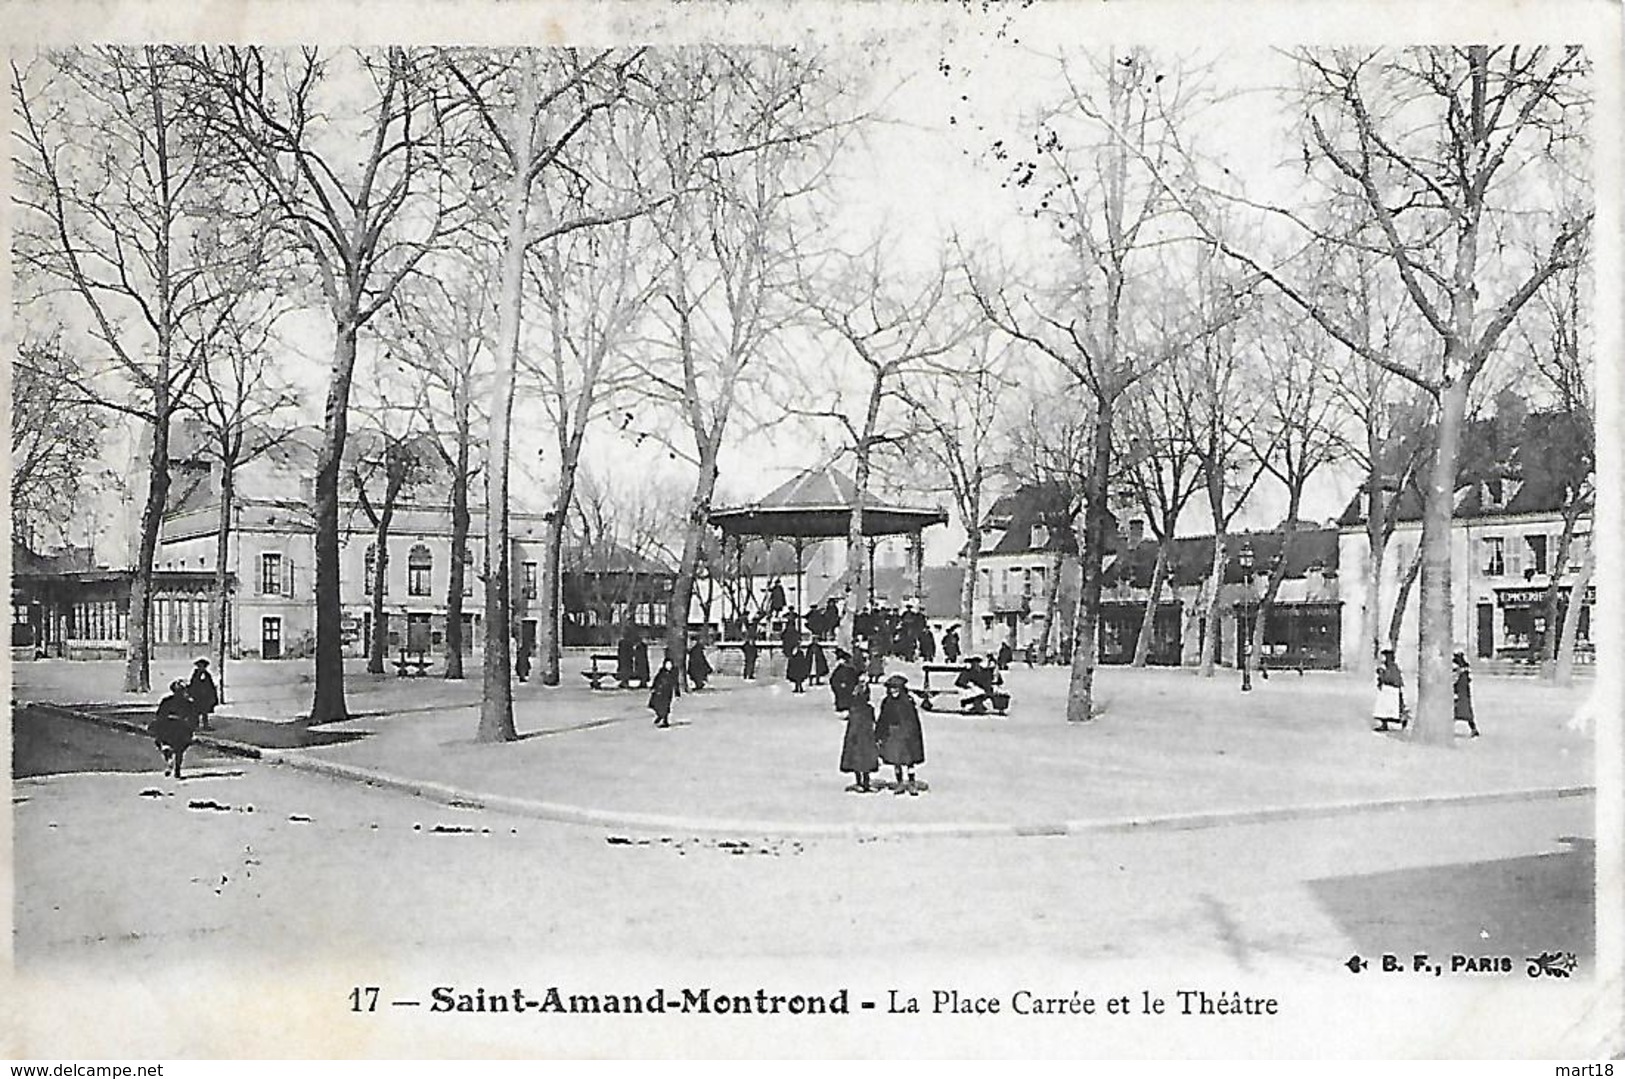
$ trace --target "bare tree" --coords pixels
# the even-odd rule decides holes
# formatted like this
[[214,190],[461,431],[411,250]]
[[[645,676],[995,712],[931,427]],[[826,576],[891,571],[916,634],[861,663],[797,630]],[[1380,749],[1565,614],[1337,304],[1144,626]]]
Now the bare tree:
[[19,343],[17,359],[11,370],[11,471],[10,494],[12,539],[30,549],[37,549],[45,530],[54,526],[55,533],[66,537],[61,524],[74,518],[90,460],[99,450],[105,418],[80,392],[81,360],[65,348],[59,336],[27,336]]
[[[1453,736],[1451,655],[1453,626],[1449,536],[1461,433],[1470,390],[1521,310],[1553,274],[1579,262],[1592,214],[1586,200],[1554,197],[1563,164],[1585,140],[1587,60],[1579,47],[1471,46],[1370,50],[1303,50],[1295,55],[1304,79],[1305,170],[1361,208],[1360,227],[1333,238],[1288,207],[1268,206],[1270,212],[1301,227],[1314,243],[1330,239],[1350,251],[1375,251],[1430,330],[1435,345],[1414,358],[1389,355],[1371,348],[1358,328],[1325,307],[1291,270],[1218,234],[1210,214],[1188,194],[1193,165],[1181,177],[1153,162],[1193,221],[1230,256],[1267,279],[1310,318],[1361,358],[1410,382],[1438,402],[1436,449],[1424,484],[1420,677],[1414,736],[1425,743],[1448,743]],[[1531,213],[1525,207],[1544,198],[1550,209]],[[1127,143],[1134,133],[1120,124],[1118,134]]]
[[[394,518],[403,497],[434,479],[441,454],[434,440],[413,423],[419,411],[411,406],[392,408],[387,403],[375,409],[363,409],[364,424],[358,428],[347,456],[357,503],[373,531],[368,570],[371,604],[371,637],[368,643],[368,673],[384,674],[388,643],[388,621],[384,607],[388,578],[389,544]],[[453,566],[460,561],[459,552],[452,551]]]
[[145,467],[147,481],[129,599],[126,692],[149,690],[152,564],[169,492],[171,423],[187,400],[202,361],[259,270],[256,235],[264,230],[252,194],[236,182],[205,125],[210,109],[184,52],[149,45],[66,51],[47,55],[26,70],[12,63],[12,88],[18,116],[17,197],[21,209],[17,253],[23,275],[56,283],[83,311],[105,363],[95,370],[61,372],[80,398],[146,422],[151,434]]
[[1256,669],[1269,616],[1288,569],[1299,526],[1304,492],[1311,478],[1341,456],[1341,442],[1335,396],[1326,374],[1332,363],[1327,354],[1338,346],[1319,331],[1293,319],[1287,311],[1275,305],[1261,312],[1257,397],[1266,403],[1258,422],[1247,435],[1248,450],[1261,467],[1285,489],[1288,502],[1279,552],[1268,568],[1264,592],[1255,609],[1245,661]]
[[[521,373],[535,379],[556,433],[557,480],[540,583],[539,682],[550,686],[559,684],[562,551],[577,475],[589,429],[622,408],[635,372],[630,362],[634,329],[664,272],[663,253],[647,221],[630,217],[614,224],[573,233],[533,249],[525,266],[538,298],[539,322],[535,332],[542,346],[522,359]],[[636,139],[648,118],[642,111],[622,110],[611,128],[576,155],[556,197],[560,205],[546,210],[548,218],[578,219],[612,210],[638,197]],[[556,196],[544,188],[536,196],[545,203]]]
[[1059,65],[1065,89],[1061,100],[1037,120],[1030,154],[995,142],[992,152],[996,161],[1014,160],[1007,183],[1028,194],[1034,218],[1052,227],[1065,262],[1064,279],[1044,291],[1028,290],[1018,298],[973,273],[972,289],[985,315],[1005,333],[1032,346],[1059,363],[1088,402],[1092,443],[1082,478],[1081,589],[1073,635],[1074,643],[1067,720],[1083,722],[1093,718],[1093,681],[1098,658],[1097,631],[1109,515],[1108,482],[1113,466],[1115,413],[1124,395],[1164,357],[1141,338],[1156,302],[1157,249],[1177,238],[1167,225],[1171,206],[1151,162],[1156,162],[1175,145],[1174,120],[1190,108],[1193,88],[1178,68],[1160,69],[1143,50],[1062,60]]
[[446,102],[426,56],[397,48],[324,54],[319,49],[277,50],[231,47],[211,50],[197,68],[218,95],[216,133],[234,152],[236,164],[269,192],[279,208],[281,224],[302,250],[334,330],[334,343],[314,485],[316,630],[314,694],[310,722],[345,719],[339,555],[339,511],[350,396],[360,335],[422,258],[443,239],[455,214],[455,199],[443,163],[447,156]]
[[1164,367],[1142,382],[1120,411],[1123,481],[1144,514],[1158,549],[1131,666],[1143,667],[1148,663],[1155,632],[1155,616],[1172,572],[1179,519],[1203,485],[1201,464],[1182,419],[1182,404],[1178,389],[1176,369]]
[[[870,594],[864,511],[878,452],[908,442],[919,430],[913,426],[918,412],[907,408],[906,383],[922,374],[926,365],[954,348],[962,332],[950,325],[945,309],[952,300],[947,266],[941,263],[920,282],[904,283],[884,265],[896,245],[893,238],[882,236],[857,255],[834,252],[803,277],[800,298],[836,340],[840,354],[856,360],[862,388],[859,408],[843,406],[838,380],[832,404],[823,410],[797,409],[800,414],[832,419],[841,426],[854,461],[854,503],[849,518],[843,591],[841,637],[851,642],[858,605]],[[823,368],[825,373],[844,372],[840,366]]]
[[444,62],[475,122],[471,145],[478,147],[479,185],[494,194],[482,217],[493,226],[501,254],[486,470],[486,596],[482,707],[477,735],[479,741],[511,741],[516,737],[512,705],[512,571],[508,520],[511,428],[524,315],[524,274],[527,252],[578,231],[618,223],[647,213],[661,199],[636,198],[617,208],[576,213],[560,197],[538,197],[538,185],[571,171],[570,153],[576,141],[596,136],[598,126],[625,103],[644,54],[641,50],[582,52],[565,50],[459,51]]
[[1194,291],[1198,321],[1216,328],[1205,334],[1178,360],[1174,376],[1182,432],[1199,467],[1213,530],[1212,554],[1203,597],[1205,628],[1201,639],[1200,674],[1212,678],[1218,654],[1221,600],[1228,562],[1228,537],[1231,525],[1244,508],[1266,470],[1265,461],[1276,452],[1273,444],[1256,449],[1259,414],[1251,405],[1257,388],[1250,359],[1257,319],[1250,318],[1240,327],[1237,312],[1248,299],[1243,286],[1224,278],[1220,268],[1205,256],[1199,259]]
[[797,312],[785,299],[796,283],[793,221],[802,202],[826,182],[848,88],[818,53],[803,49],[736,50],[710,48],[685,51],[666,73],[659,124],[664,166],[681,194],[656,221],[669,256],[668,271],[654,306],[664,340],[639,365],[640,385],[650,397],[679,416],[674,433],[656,436],[697,470],[677,576],[668,608],[667,650],[679,657],[686,652],[688,615],[701,562],[724,443],[752,388],[766,372],[775,336]]
[[1552,406],[1549,412],[1530,418],[1522,443],[1525,483],[1535,482],[1559,494],[1563,527],[1549,565],[1550,576],[1543,603],[1546,614],[1540,654],[1542,675],[1563,685],[1570,684],[1578,622],[1593,560],[1584,559],[1582,577],[1573,584],[1564,614],[1560,579],[1570,568],[1579,522],[1590,514],[1595,500],[1595,429],[1592,386],[1593,369],[1588,264],[1578,263],[1554,274],[1538,294],[1520,333],[1524,347],[1533,360]]
[[489,267],[471,259],[438,252],[424,264],[424,271],[405,280],[395,294],[390,313],[379,329],[397,359],[417,371],[422,381],[422,418],[433,447],[450,476],[451,560],[448,574],[445,678],[459,681],[465,677],[463,653],[471,643],[464,640],[464,597],[471,587],[469,538],[471,530],[470,485],[480,468],[476,460],[478,427],[484,422],[478,404],[492,348],[490,338]]
[[272,357],[274,313],[263,306],[248,318],[231,317],[215,348],[205,357],[197,380],[195,409],[219,473],[214,583],[211,597],[216,686],[220,701],[225,701],[231,625],[228,573],[230,545],[236,514],[235,484],[239,469],[279,445],[289,430],[299,398]]
[[[1000,422],[1012,387],[1010,374],[1019,346],[1008,343],[996,344],[990,327],[982,327],[948,353],[927,364],[922,374],[901,386],[904,398],[914,415],[914,426],[923,433],[908,456],[916,466],[916,478],[926,490],[947,490],[967,536],[964,577],[961,588],[960,617],[967,652],[976,650],[974,627],[974,596],[980,554],[983,507],[989,483],[1003,467]],[[1053,609],[1045,617],[1053,621]]]

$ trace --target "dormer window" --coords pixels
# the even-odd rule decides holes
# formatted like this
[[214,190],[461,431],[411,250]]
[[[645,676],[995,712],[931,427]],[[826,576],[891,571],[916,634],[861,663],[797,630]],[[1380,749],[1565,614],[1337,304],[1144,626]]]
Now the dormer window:
[[1036,524],[1031,527],[1030,540],[1030,549],[1044,549],[1050,541],[1050,532],[1048,526],[1043,524]]

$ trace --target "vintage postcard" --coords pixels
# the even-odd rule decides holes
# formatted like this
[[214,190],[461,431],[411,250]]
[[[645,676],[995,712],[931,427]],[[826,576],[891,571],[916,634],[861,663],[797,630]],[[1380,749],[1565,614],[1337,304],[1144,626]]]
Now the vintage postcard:
[[1540,1059],[1582,1069],[1625,1051],[1621,863],[1621,20],[1617,4],[560,3],[6,4],[5,351],[11,398],[11,960],[0,1042],[11,1059],[938,1057]]

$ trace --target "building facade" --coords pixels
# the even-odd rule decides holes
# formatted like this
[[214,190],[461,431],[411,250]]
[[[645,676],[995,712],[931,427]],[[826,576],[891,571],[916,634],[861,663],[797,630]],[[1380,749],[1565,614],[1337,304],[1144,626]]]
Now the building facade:
[[[1579,520],[1566,566],[1557,579],[1560,601],[1558,624],[1547,626],[1546,599],[1564,526],[1562,513],[1548,490],[1533,489],[1517,480],[1471,482],[1459,489],[1451,528],[1452,634],[1460,650],[1478,659],[1528,661],[1538,657],[1546,634],[1558,632],[1591,547],[1589,517]],[[1368,610],[1366,596],[1345,604],[1342,634],[1350,643],[1367,640],[1373,618],[1386,636],[1400,594],[1402,581],[1421,543],[1420,505],[1414,498],[1400,498],[1395,501],[1400,516],[1385,551],[1374,611]],[[1340,557],[1354,580],[1364,580],[1371,571],[1370,545],[1363,509],[1356,504],[1341,518]],[[1419,642],[1420,581],[1409,591],[1396,644],[1401,655],[1414,655]],[[1591,657],[1590,611],[1597,598],[1592,585],[1581,598],[1576,653],[1581,662]]]

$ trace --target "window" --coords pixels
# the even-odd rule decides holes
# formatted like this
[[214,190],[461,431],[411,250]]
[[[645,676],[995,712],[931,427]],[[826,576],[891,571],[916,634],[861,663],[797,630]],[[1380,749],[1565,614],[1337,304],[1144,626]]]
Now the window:
[[533,561],[527,561],[522,564],[522,594],[524,598],[530,599],[537,597],[537,563]]
[[473,583],[475,575],[475,564],[472,551],[465,545],[462,554],[462,559],[464,568],[463,573],[462,595],[467,596],[473,595]]
[[[372,595],[374,591],[375,575],[378,571],[377,562],[377,544],[368,544],[364,554],[364,569],[363,573],[364,585],[364,595]],[[385,569],[385,575],[382,593],[388,595],[387,565],[387,554],[386,552]]]
[[1501,537],[1486,537],[1481,540],[1482,564],[1484,576],[1497,577],[1505,574],[1504,542]]
[[408,563],[408,596],[426,596],[431,595],[432,555],[426,545],[416,544],[409,550]]
[[1547,549],[1547,536],[1543,534],[1525,536],[1525,540],[1529,551],[1529,566],[1534,574],[1543,575],[1548,572]]
[[260,592],[266,595],[279,595],[283,593],[283,559],[281,553],[267,552],[261,555]]

